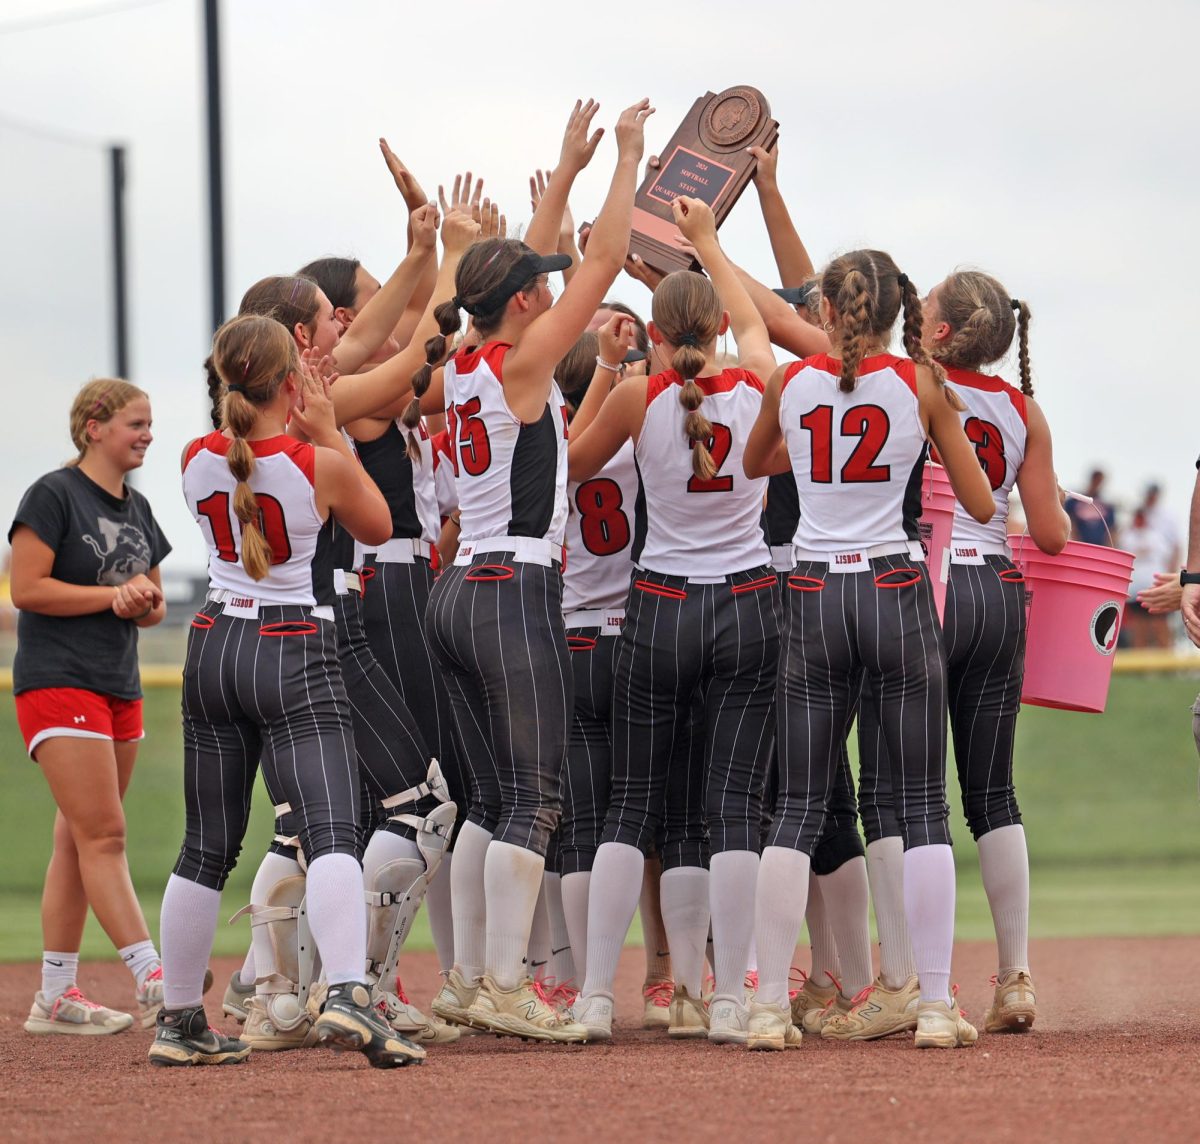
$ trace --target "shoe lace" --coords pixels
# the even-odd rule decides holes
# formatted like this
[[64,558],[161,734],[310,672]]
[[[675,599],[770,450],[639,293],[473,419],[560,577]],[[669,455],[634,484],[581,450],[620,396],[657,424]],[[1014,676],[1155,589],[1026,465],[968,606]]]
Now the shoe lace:
[[707,974],[703,981],[701,993],[702,998],[706,994],[712,994],[715,990],[715,976],[711,974]]
[[875,991],[875,984],[872,983],[862,989],[851,1000],[850,1012],[857,1010],[869,997]]
[[63,1001],[70,1001],[92,1010],[101,1010],[103,1006],[90,1000],[84,996],[77,986],[72,986],[56,999],[51,1011],[51,1017],[56,1016],[58,1009]]
[[669,981],[661,981],[645,985],[643,989],[643,994],[646,1001],[659,1008],[669,1008],[674,991],[674,983]]
[[745,974],[744,983],[744,988],[756,992],[759,987],[759,975],[757,970],[750,970]]
[[836,987],[839,994],[843,992],[843,987],[841,981],[830,971],[826,970],[825,975]]
[[400,1001],[406,1005],[411,1004],[404,990],[399,974],[397,974],[395,981],[395,994]]
[[162,965],[160,964],[147,975],[143,982],[144,985],[152,981],[163,981],[163,972]]
[[959,1016],[965,1019],[967,1018],[967,1012],[960,1006],[958,1006],[957,1000],[959,992],[959,987],[957,983],[951,985],[951,1002],[952,1006],[957,1008]]
[[789,986],[794,982],[798,982],[797,987],[788,989],[789,1002],[792,1000],[802,991],[808,980],[808,974],[803,970],[794,966],[789,969]]
[[530,988],[537,998],[553,1012],[556,1012],[555,1008],[551,999],[551,995],[547,992],[544,981],[537,979],[530,979]]

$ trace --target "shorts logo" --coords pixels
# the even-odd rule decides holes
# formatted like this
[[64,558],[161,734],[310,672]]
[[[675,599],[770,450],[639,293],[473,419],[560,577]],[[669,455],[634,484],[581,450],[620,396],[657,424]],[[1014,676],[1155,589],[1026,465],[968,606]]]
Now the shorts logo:
[[1103,603],[1093,614],[1089,626],[1089,633],[1094,648],[1103,655],[1110,656],[1116,650],[1118,634],[1120,629],[1121,611],[1120,605],[1115,600]]
[[74,716],[73,720],[76,725],[86,723],[86,716]]
[[834,562],[838,565],[848,565],[862,563],[864,558],[861,553],[839,553],[835,555]]
[[978,556],[978,550],[974,548],[959,547],[957,545],[954,549],[954,554],[956,557],[971,558]]
[[247,598],[233,597],[228,602],[232,607],[243,608],[249,608],[254,606],[254,598]]

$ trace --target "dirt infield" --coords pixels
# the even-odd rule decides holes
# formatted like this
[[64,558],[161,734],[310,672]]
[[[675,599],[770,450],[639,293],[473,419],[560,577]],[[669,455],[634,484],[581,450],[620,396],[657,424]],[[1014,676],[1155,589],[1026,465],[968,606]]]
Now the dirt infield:
[[[973,1050],[917,1052],[904,1037],[871,1044],[830,1044],[811,1037],[794,1053],[760,1054],[702,1043],[675,1043],[638,1027],[641,952],[626,951],[618,983],[618,1038],[611,1046],[538,1046],[480,1036],[432,1051],[425,1066],[392,1072],[374,1071],[358,1058],[316,1050],[254,1057],[244,1065],[217,1069],[157,1070],[145,1063],[149,1033],[131,1032],[108,1038],[32,1037],[21,1030],[36,983],[35,966],[0,966],[0,1061],[4,1075],[0,1137],[25,1140],[284,1140],[297,1142],[360,1139],[535,1141],[555,1139],[692,1140],[855,1142],[895,1139],[910,1131],[921,1141],[1194,1141],[1200,1131],[1200,939],[1035,941],[1032,952],[1040,998],[1038,1027],[1026,1037],[983,1036]],[[991,948],[976,942],[956,950],[955,974],[968,1015],[980,1018],[990,995]],[[128,976],[118,963],[85,966],[80,982],[89,994],[115,1007],[129,1002]],[[426,1004],[437,985],[433,956],[413,953],[405,959],[406,982],[415,1003]],[[233,971],[233,962],[214,964],[219,984]]]

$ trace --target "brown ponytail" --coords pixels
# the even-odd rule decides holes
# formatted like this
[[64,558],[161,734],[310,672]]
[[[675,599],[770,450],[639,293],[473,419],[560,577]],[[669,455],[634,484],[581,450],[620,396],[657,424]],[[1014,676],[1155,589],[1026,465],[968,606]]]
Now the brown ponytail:
[[839,388],[842,393],[853,392],[863,355],[864,340],[873,332],[874,292],[871,288],[869,279],[863,270],[851,266],[844,276],[835,303],[841,322],[841,373]]
[[960,412],[967,408],[960,398],[952,389],[945,388],[946,374],[941,364],[930,357],[922,342],[924,319],[923,308],[917,288],[905,275],[900,275],[900,283],[902,298],[903,320],[902,338],[906,354],[916,363],[929,368],[951,407]]
[[1018,340],[1018,361],[1022,393],[1033,396],[1028,345],[1029,308],[1026,303],[1010,298],[1002,284],[990,275],[978,271],[966,270],[953,273],[935,290],[934,303],[937,319],[950,325],[952,336],[935,350],[937,360],[949,367],[977,370],[990,363],[998,361],[1009,351],[1015,335]]
[[420,403],[431,383],[434,368],[444,362],[450,347],[449,338],[459,331],[461,324],[460,312],[451,300],[438,304],[433,313],[438,323],[439,333],[428,339],[425,344],[426,362],[412,377],[413,398],[402,414],[401,421],[409,431],[406,451],[409,458],[414,464],[419,464],[421,457],[420,447],[415,431],[420,423],[421,415]]
[[1021,392],[1028,397],[1032,397],[1034,393],[1031,377],[1031,371],[1028,338],[1031,313],[1027,303],[1013,299],[1011,305],[1017,315],[1018,357]]
[[718,470],[708,447],[713,433],[711,422],[699,411],[705,395],[694,380],[709,360],[705,348],[718,337],[723,313],[720,297],[709,279],[691,271],[679,271],[666,276],[654,292],[652,304],[653,321],[665,339],[676,347],[670,366],[682,378],[679,400],[686,412],[684,431],[692,446],[692,463],[695,476],[705,480],[711,479]]
[[255,456],[246,438],[258,422],[259,408],[273,399],[287,376],[299,368],[298,352],[291,332],[274,319],[255,315],[243,315],[228,322],[215,333],[210,364],[222,383],[221,426],[233,438],[226,459],[236,483],[232,507],[241,527],[241,564],[255,582],[266,578],[274,556],[263,532],[259,505],[249,482],[255,468]]

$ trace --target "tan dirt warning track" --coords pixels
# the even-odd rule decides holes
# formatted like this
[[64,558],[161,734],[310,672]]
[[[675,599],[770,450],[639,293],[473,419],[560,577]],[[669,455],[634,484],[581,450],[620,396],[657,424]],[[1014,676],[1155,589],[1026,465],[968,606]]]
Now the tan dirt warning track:
[[[0,1138],[67,1141],[184,1141],[485,1140],[489,1141],[618,1140],[624,1144],[680,1140],[853,1142],[1054,1141],[1098,1143],[1200,1140],[1200,938],[1038,941],[1032,950],[1040,1003],[1037,1030],[1025,1036],[982,1036],[974,1049],[919,1052],[903,1037],[872,1044],[830,1044],[808,1036],[799,1051],[765,1055],[700,1043],[675,1043],[638,1027],[641,953],[626,951],[618,981],[618,1038],[609,1046],[541,1046],[481,1036],[431,1051],[425,1065],[392,1072],[371,1070],[361,1058],[320,1050],[252,1056],[244,1065],[210,1069],[152,1069],[145,1060],[150,1034],[134,1031],[103,1038],[28,1036],[21,1027],[37,983],[36,966],[0,966]],[[989,1000],[993,950],[981,942],[956,949],[955,978],[961,983],[960,1002],[978,1022]],[[88,994],[115,1007],[130,1004],[129,979],[120,963],[85,965],[80,982]],[[415,1003],[425,1006],[438,983],[432,954],[410,954],[403,960],[406,982]],[[235,963],[218,961],[209,1018],[219,1015],[220,992]]]

